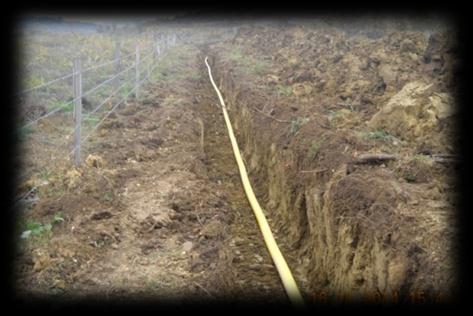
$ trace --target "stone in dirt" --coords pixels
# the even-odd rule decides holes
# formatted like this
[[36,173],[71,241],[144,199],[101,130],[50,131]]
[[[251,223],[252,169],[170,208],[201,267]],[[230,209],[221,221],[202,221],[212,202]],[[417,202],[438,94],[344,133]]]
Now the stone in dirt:
[[183,251],[187,252],[191,250],[193,247],[193,243],[191,241],[187,241],[183,243],[182,246]]

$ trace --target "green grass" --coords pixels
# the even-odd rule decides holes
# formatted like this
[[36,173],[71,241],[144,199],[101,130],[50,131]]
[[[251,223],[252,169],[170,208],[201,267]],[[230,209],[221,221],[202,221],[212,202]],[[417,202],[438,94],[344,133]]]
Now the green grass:
[[[51,197],[53,198],[62,196],[66,191],[66,188],[64,184],[55,182],[56,181],[53,181],[47,185],[41,186],[39,193],[40,197]],[[47,169],[48,168],[41,168],[39,172],[38,171],[38,176],[41,180],[46,182],[50,182],[51,179],[58,176],[58,173]]]
[[320,149],[322,145],[325,141],[323,138],[317,141],[314,140],[311,145],[307,153],[307,158],[311,161],[315,158]]
[[125,98],[126,96],[130,97],[131,96],[130,94],[133,88],[132,89],[131,85],[126,85],[122,88],[121,93],[121,98]]
[[46,186],[45,193],[46,197],[57,198],[63,195],[66,191],[66,190],[64,187],[60,186],[61,187],[56,187]]
[[97,124],[100,120],[100,118],[95,116],[88,116],[83,120],[86,122],[93,125]]
[[52,173],[52,172],[44,168],[39,172],[39,175],[38,173],[40,179],[45,181],[49,181],[50,177],[51,179]]
[[33,133],[33,129],[30,127],[21,127],[15,134],[15,140],[20,143],[25,141],[28,136],[29,135]]
[[40,85],[44,83],[44,81],[40,76],[39,74],[32,74],[31,76],[25,79],[24,84],[24,89],[29,89]]
[[328,114],[329,119],[332,119],[340,115],[340,112],[338,111],[330,110],[329,109]]
[[26,230],[31,231],[31,235],[35,236],[50,232],[52,228],[52,224],[48,223],[47,224],[43,224],[37,221],[33,220],[27,220],[26,225]]
[[361,133],[361,137],[368,140],[388,140],[386,141],[394,140],[397,138],[383,130],[377,130],[375,131],[367,132],[363,132]]
[[285,96],[287,97],[291,95],[292,93],[292,88],[293,87],[284,85],[278,84],[276,85],[276,89],[279,95]]
[[107,192],[102,196],[102,200],[106,202],[112,202],[114,200],[114,196],[113,192]]
[[303,125],[305,125],[309,120],[309,118],[305,117],[298,117],[294,119],[291,122],[289,134],[291,135],[295,135]]
[[415,182],[417,179],[417,175],[411,170],[409,170],[405,172],[403,176],[406,181],[410,183]]
[[64,112],[68,113],[73,111],[74,109],[74,103],[70,101],[68,102],[63,101],[59,101],[54,107],[61,107],[63,112]]
[[268,63],[264,61],[255,60],[253,64],[249,65],[249,66],[254,73],[258,75],[263,75],[267,73],[270,67],[269,63]]
[[[82,61],[82,68],[86,68],[110,61],[114,58],[115,48],[115,38],[110,34],[101,34],[97,33],[85,34],[74,32],[51,32],[40,31],[36,32],[21,32],[19,46],[21,55],[19,59],[20,65],[17,78],[22,90],[38,86],[44,83],[71,73],[74,58],[80,57]],[[34,104],[43,106],[48,109],[60,107],[67,113],[73,111],[73,104],[66,104],[72,97],[72,79],[70,77],[39,89],[31,91],[24,96],[24,105]],[[137,42],[145,44],[150,44],[150,38],[145,35],[134,35],[119,35],[122,42],[121,55],[123,59],[121,63],[122,70],[130,67],[135,60],[133,53]],[[111,64],[88,71],[82,77],[83,91],[90,89],[116,73],[116,64]],[[91,104],[99,104],[114,90],[110,85],[106,85],[87,97]],[[127,81],[134,82],[133,69],[120,76],[120,83],[125,77]],[[148,48],[143,54],[149,54]]]
[[416,154],[412,156],[411,160],[417,162],[421,162],[428,163],[432,161],[430,157],[429,159],[429,156],[422,154]]
[[244,56],[242,52],[239,49],[235,48],[230,51],[230,52],[226,54],[227,58],[233,61],[235,61],[239,62],[243,60]]
[[47,223],[42,223],[36,220],[28,219],[24,222],[20,224],[23,232],[25,238],[29,238],[29,236],[38,237],[50,237],[52,233],[52,228],[57,224],[64,221],[62,213],[57,213],[51,221]]
[[261,59],[257,59],[250,55],[243,53],[239,47],[232,47],[229,52],[225,53],[226,58],[231,61],[238,63],[246,73],[255,74],[261,76],[267,74],[271,66],[269,62]]
[[166,107],[171,106],[178,106],[182,104],[183,104],[183,100],[179,98],[174,95],[168,95],[170,96],[166,96],[162,103],[162,106]]
[[162,56],[160,57],[154,70],[150,77],[152,82],[166,82],[180,84],[184,81],[189,80],[195,80],[199,79],[201,75],[198,69],[195,69],[183,62],[187,61],[194,54],[195,48],[188,45],[179,45],[172,48]]

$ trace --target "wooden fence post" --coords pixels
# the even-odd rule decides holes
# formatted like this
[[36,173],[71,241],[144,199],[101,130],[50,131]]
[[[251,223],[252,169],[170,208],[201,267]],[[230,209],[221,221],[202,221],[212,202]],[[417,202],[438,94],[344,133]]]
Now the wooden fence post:
[[[152,55],[151,58],[147,58],[150,60],[148,60],[147,71],[147,80],[149,80],[150,74],[151,68],[150,70],[152,63],[153,65],[154,60]],[[151,48],[152,49],[151,54],[154,55],[154,48],[152,43],[151,46],[150,44]],[[149,54],[146,55],[149,56]]]
[[76,167],[79,167],[81,163],[80,155],[81,145],[81,131],[82,93],[82,82],[81,65],[81,61],[79,57],[74,60],[74,73],[73,77],[74,91],[74,145],[74,162]]
[[139,83],[140,77],[139,72],[140,54],[139,44],[137,44],[136,46],[136,50],[135,69],[135,98],[138,99],[139,97]]
[[[121,41],[118,39],[116,39],[115,45],[114,60],[119,60],[117,61],[116,62],[116,74],[118,74],[121,70]],[[118,87],[119,84],[119,76],[118,76],[116,81],[115,82]]]

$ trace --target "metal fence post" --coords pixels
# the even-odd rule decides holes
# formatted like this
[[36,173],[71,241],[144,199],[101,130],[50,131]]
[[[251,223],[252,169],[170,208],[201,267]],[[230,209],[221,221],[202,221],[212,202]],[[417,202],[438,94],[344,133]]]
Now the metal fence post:
[[81,65],[81,61],[79,57],[74,60],[74,73],[73,77],[74,91],[74,149],[74,162],[76,167],[80,166],[81,162],[80,156],[81,136],[81,129],[82,95],[82,82]]
[[135,70],[135,98],[138,99],[139,97],[139,78],[140,80],[139,71],[140,55],[140,51],[138,43],[136,46],[136,51]]

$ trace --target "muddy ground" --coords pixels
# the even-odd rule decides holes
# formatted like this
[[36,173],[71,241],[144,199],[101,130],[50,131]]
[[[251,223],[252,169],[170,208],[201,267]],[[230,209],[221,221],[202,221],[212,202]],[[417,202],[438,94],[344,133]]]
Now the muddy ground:
[[[301,27],[243,27],[225,43],[177,46],[176,50],[185,52],[174,67],[167,71],[160,81],[146,86],[141,99],[128,101],[98,129],[82,168],[64,167],[46,182],[34,178],[22,186],[26,190],[34,185],[38,187],[39,200],[23,212],[27,218],[52,225],[50,232],[19,241],[17,260],[18,292],[24,295],[69,298],[156,298],[188,301],[224,299],[260,302],[282,302],[287,300],[276,270],[272,263],[243,190],[216,95],[209,82],[203,59],[209,55],[215,76],[224,95],[252,183],[280,247],[307,302],[382,299],[386,301],[447,300],[454,286],[455,187],[452,176],[455,170],[452,98],[452,79],[455,60],[449,37],[442,33],[408,32],[393,31],[375,39],[330,28],[320,30]],[[396,155],[396,160],[359,163],[358,156],[368,153]]]

